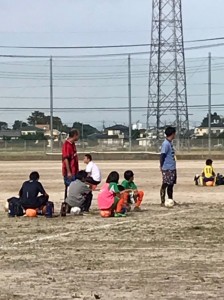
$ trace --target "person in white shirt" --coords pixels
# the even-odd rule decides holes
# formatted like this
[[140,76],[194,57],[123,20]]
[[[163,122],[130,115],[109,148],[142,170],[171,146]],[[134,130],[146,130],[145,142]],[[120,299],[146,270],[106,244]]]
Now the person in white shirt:
[[86,182],[94,186],[97,186],[101,181],[101,172],[97,165],[92,161],[92,156],[90,154],[86,154],[84,157],[84,162],[87,166],[85,171],[88,173],[88,177],[86,178]]

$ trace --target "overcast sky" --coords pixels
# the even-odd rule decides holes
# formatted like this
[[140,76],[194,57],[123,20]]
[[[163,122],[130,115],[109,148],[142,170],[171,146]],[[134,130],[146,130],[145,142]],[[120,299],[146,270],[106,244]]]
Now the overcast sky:
[[[42,0],[35,1],[26,0],[0,0],[0,45],[35,46],[76,46],[129,44],[150,43],[152,1],[146,0]],[[55,100],[55,106],[60,107],[64,106],[71,107],[76,106],[83,107],[106,106],[127,106],[127,89],[125,85],[128,81],[124,78],[119,82],[114,79],[116,72],[123,72],[126,67],[126,58],[122,57],[118,62],[110,61],[97,69],[96,62],[75,63],[69,62],[63,63],[55,61],[55,71],[59,78],[55,80],[55,96],[59,98],[66,94],[67,99],[62,104],[62,99]],[[30,66],[26,68],[26,59],[1,59],[0,81],[1,97],[19,97],[18,99],[2,98],[0,107],[47,107],[49,93],[48,86],[48,61],[43,59],[39,62],[30,63],[34,60],[29,59]],[[190,40],[224,36],[224,20],[223,16],[224,6],[224,0],[183,0],[184,40]],[[57,112],[56,114],[62,117],[62,121],[69,124],[74,121],[89,122],[98,127],[104,119],[109,125],[115,122],[128,123],[128,113],[101,113],[97,112],[83,113]],[[128,52],[127,49],[118,50],[114,49],[106,50],[51,50],[1,49],[1,54],[50,55],[69,55],[124,52]],[[133,82],[137,85],[133,89],[134,98],[133,105],[146,105],[147,95],[147,57],[144,57],[144,64],[140,65],[138,60],[133,68],[135,72],[145,72],[145,78],[133,78]],[[186,58],[205,57],[210,50],[213,56],[223,56],[223,46],[209,49],[202,49],[195,51],[186,51]],[[104,72],[113,76],[113,83],[108,79],[110,87],[102,89],[98,87],[86,88],[90,84],[100,86],[102,81],[93,81],[93,71]],[[25,120],[29,112],[0,112],[0,119],[10,124],[16,119]],[[71,72],[72,68],[72,74],[85,73],[91,74],[91,82],[79,81],[61,79],[65,74]],[[99,100],[92,100],[90,105],[88,101],[68,99],[74,95],[85,98],[91,95],[95,97],[108,97],[108,101],[103,103]],[[46,74],[46,79],[21,80],[21,76],[24,76],[24,72]],[[133,122],[140,120],[145,123],[144,112],[135,112],[133,116]],[[192,124],[206,112],[195,113],[191,117]],[[39,100],[22,99],[22,97],[31,97],[33,96],[47,97]],[[110,96],[119,96],[122,98],[113,101],[109,100]],[[223,102],[221,98],[216,98],[212,101],[219,103]],[[145,48],[137,48],[130,51],[149,50]],[[190,104],[196,102],[196,98],[190,98]],[[200,93],[207,92],[206,85]],[[207,75],[205,74],[202,83],[206,82]],[[200,98],[201,104],[208,100]],[[224,93],[224,89],[219,88],[219,93]],[[190,94],[195,92],[196,88],[192,88]],[[79,83],[83,85],[82,89],[78,87]],[[18,72],[13,77],[13,71]],[[21,61],[21,65],[14,65]],[[77,69],[77,65],[82,66]],[[137,101],[138,96],[141,100]],[[68,71],[69,64],[71,67]]]

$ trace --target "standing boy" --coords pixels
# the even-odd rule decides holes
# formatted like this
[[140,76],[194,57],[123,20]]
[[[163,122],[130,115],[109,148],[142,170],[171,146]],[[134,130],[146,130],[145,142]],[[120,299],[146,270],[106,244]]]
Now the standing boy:
[[172,199],[173,201],[173,190],[174,184],[176,184],[177,177],[176,166],[175,151],[173,145],[173,141],[175,138],[176,133],[176,129],[173,127],[168,127],[165,131],[166,138],[162,145],[161,149],[160,162],[160,167],[162,174],[162,184],[160,192],[161,200],[161,206],[165,206],[165,200],[166,192],[167,190],[168,199]]
[[90,154],[86,154],[84,157],[84,162],[87,166],[86,165],[86,170],[85,170],[88,174],[87,179],[86,177],[86,182],[92,185],[93,186],[97,186],[101,181],[101,174],[100,170],[96,164],[92,161],[92,156]]
[[67,189],[71,182],[75,180],[75,176],[78,172],[79,170],[78,157],[75,142],[77,142],[79,138],[79,131],[76,129],[71,129],[70,133],[69,131],[69,136],[64,143],[62,149],[62,172],[64,179],[65,189],[65,193],[64,198],[68,197],[67,196]]

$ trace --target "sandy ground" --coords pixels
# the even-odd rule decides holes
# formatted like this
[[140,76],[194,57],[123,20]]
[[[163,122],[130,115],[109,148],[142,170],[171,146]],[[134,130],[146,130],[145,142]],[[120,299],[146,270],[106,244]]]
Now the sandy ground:
[[[92,213],[89,217],[74,216],[61,217],[50,219],[40,217],[32,219],[22,217],[10,219],[6,216],[2,208],[0,215],[1,219],[0,236],[0,300],[19,299],[27,300],[42,299],[48,300],[78,299],[82,300],[95,299],[142,299],[224,299],[224,216],[224,187],[206,188],[193,186],[193,174],[201,172],[203,162],[178,161],[178,184],[175,189],[175,200],[182,204],[172,209],[161,208],[159,204],[159,197],[160,175],[157,162],[144,161],[122,162],[98,162],[105,179],[110,170],[117,170],[122,174],[127,169],[133,169],[138,186],[145,191],[145,198],[141,213],[130,213],[126,219],[102,219],[97,211],[96,204],[97,191],[94,195]],[[1,207],[7,198],[16,194],[21,184],[27,177],[30,171],[37,170],[41,175],[41,181],[58,209],[63,195],[63,187],[60,162],[51,162],[0,162]],[[215,162],[215,170],[224,173],[224,167],[222,162]]]

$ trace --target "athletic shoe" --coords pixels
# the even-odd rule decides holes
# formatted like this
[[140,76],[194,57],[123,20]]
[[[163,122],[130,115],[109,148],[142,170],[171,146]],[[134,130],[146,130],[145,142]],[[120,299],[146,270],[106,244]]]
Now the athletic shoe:
[[90,212],[88,211],[83,211],[82,214],[84,216],[89,216],[90,214]]
[[115,211],[114,217],[126,217],[126,214],[120,213],[116,213]]

